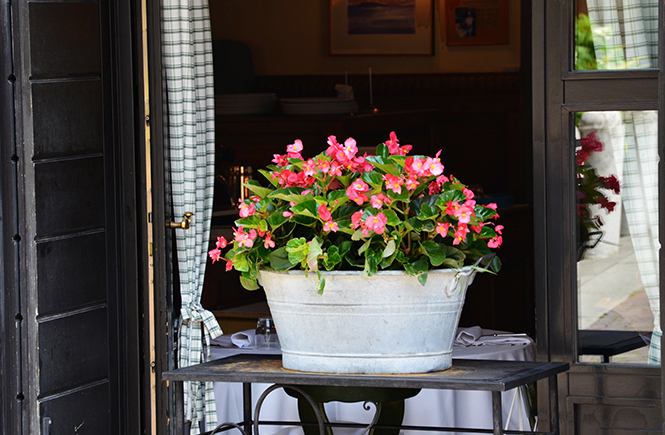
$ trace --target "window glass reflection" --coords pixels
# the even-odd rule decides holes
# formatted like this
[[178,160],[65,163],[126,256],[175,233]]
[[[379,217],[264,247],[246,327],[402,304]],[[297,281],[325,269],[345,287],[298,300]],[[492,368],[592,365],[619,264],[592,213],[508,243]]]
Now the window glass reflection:
[[658,254],[660,246],[658,238],[658,174],[657,111],[641,111],[637,112],[585,112],[576,115],[577,208],[578,224],[578,352],[580,362],[598,362],[660,364],[659,291]]
[[658,30],[658,0],[576,0],[575,27],[575,70],[605,70],[657,68]]

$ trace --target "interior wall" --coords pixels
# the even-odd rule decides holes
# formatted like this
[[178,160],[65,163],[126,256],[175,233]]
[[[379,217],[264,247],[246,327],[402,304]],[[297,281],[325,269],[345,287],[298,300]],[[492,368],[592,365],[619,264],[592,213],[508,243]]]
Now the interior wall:
[[373,74],[428,73],[469,73],[514,71],[520,68],[520,2],[510,0],[510,43],[506,45],[448,47],[445,43],[445,23],[443,13],[443,0],[434,0],[433,28],[434,26],[434,56],[333,56],[329,54],[329,0],[212,0],[209,5],[210,9],[213,39],[229,39],[238,40],[248,45],[253,53],[255,71],[257,75],[308,75],[344,73],[355,74],[366,73],[371,66]]

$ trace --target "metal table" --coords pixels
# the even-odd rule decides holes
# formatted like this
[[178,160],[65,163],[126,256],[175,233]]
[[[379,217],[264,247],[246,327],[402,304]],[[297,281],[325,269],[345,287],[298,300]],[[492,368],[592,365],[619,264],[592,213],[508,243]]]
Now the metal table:
[[[161,378],[166,381],[243,382],[244,421],[230,426],[243,430],[246,434],[257,433],[259,424],[279,424],[275,422],[259,421],[260,408],[265,396],[277,388],[288,388],[299,392],[307,398],[306,393],[298,386],[324,386],[415,389],[414,388],[491,391],[493,407],[493,430],[465,428],[436,428],[416,426],[401,426],[402,429],[448,431],[463,430],[468,432],[501,434],[508,433],[521,433],[517,431],[504,431],[502,423],[501,392],[544,379],[549,378],[550,414],[550,434],[555,435],[559,433],[557,375],[568,370],[570,364],[558,362],[495,361],[483,360],[454,360],[452,368],[445,371],[415,374],[339,374],[303,372],[283,369],[280,355],[254,355],[244,354],[165,372]],[[266,390],[259,400],[252,419],[250,383],[270,383],[274,385]],[[320,434],[325,434],[325,427],[335,427],[337,423],[324,423],[318,414]],[[315,402],[308,398],[313,408],[317,408]]]

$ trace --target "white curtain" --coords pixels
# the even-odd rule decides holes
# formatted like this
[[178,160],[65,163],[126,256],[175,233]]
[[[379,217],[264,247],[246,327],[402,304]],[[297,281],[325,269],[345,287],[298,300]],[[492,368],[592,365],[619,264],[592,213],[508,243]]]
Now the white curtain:
[[[642,280],[654,317],[654,327],[649,352],[649,363],[660,364],[660,344],[662,333],[660,326],[659,281],[658,197],[658,164],[657,111],[623,112],[626,138],[624,150],[620,150],[623,155],[623,166],[622,193],[623,205]],[[658,0],[587,0],[595,50],[599,69],[615,69],[658,68]]]
[[[213,67],[210,22],[207,0],[162,0],[162,15],[163,61],[166,78],[168,119],[167,153],[170,169],[173,218],[180,221],[185,212],[193,212],[190,230],[175,229],[180,289],[182,304],[178,340],[178,365],[184,367],[204,362],[209,358],[208,347],[211,339],[223,334],[213,314],[202,307],[200,303],[206,265],[212,210],[215,159]],[[212,383],[184,382],[185,420],[191,422],[191,433],[198,433],[205,414],[206,431],[216,427],[216,411]]]

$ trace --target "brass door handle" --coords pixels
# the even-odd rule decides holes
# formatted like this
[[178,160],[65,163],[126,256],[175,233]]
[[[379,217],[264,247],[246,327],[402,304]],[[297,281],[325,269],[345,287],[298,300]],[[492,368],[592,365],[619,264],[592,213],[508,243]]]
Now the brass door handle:
[[186,230],[190,228],[191,220],[192,215],[193,217],[193,213],[189,212],[185,212],[183,218],[181,222],[168,222],[166,223],[166,227],[172,229],[181,229]]

